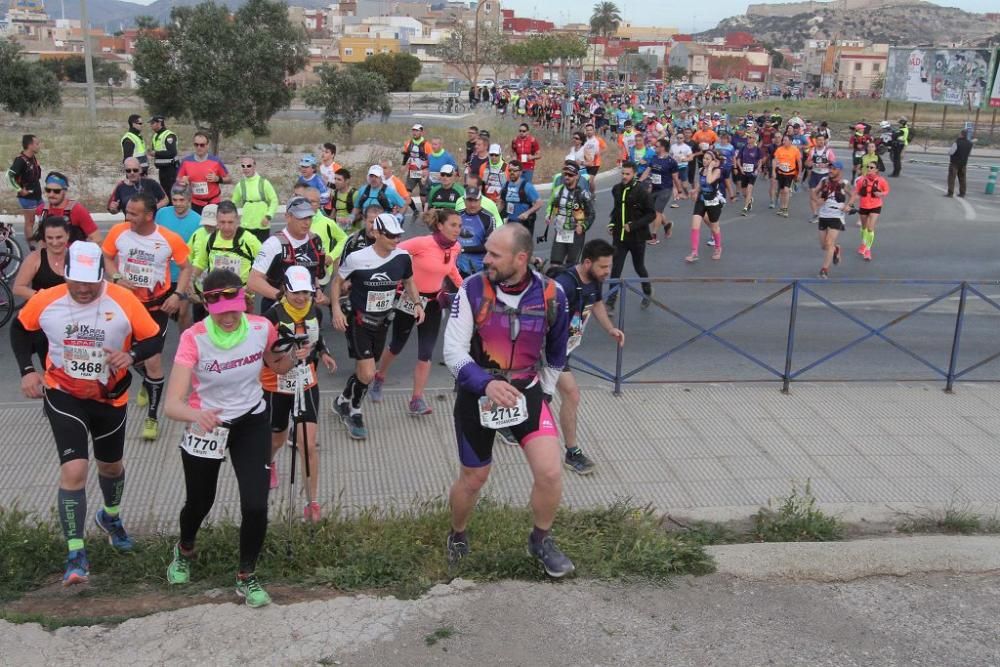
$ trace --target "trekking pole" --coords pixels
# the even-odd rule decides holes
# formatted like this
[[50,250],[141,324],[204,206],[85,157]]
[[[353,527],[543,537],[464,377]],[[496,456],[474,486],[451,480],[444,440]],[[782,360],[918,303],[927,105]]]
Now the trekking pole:
[[[295,479],[297,460],[297,434],[302,412],[302,399],[304,392],[302,376],[296,371],[293,391],[294,395],[292,414],[292,431],[290,445],[292,459],[290,467],[289,490],[289,503],[287,509],[286,555],[292,557],[292,543],[291,539],[295,496]],[[294,368],[298,369],[298,363]]]

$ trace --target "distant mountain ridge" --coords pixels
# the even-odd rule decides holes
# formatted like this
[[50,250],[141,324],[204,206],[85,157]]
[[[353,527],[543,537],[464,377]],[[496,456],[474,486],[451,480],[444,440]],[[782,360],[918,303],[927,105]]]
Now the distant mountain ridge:
[[775,47],[787,47],[793,50],[800,50],[807,40],[860,39],[872,42],[905,45],[945,45],[956,44],[978,46],[997,39],[1000,34],[1000,23],[988,21],[984,14],[969,13],[953,7],[944,7],[920,0],[838,0],[831,2],[814,1],[764,5],[751,5],[747,14],[724,19],[713,29],[696,34],[695,38],[716,38],[734,31],[748,31],[758,40]]

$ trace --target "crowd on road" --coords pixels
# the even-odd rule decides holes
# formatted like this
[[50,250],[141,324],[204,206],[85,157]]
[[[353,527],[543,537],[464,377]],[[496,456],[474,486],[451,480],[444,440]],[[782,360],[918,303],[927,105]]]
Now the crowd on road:
[[[848,215],[858,212],[861,258],[871,262],[876,229],[890,187],[883,171],[898,177],[911,132],[906,120],[853,127],[848,156],[835,156],[829,126],[774,107],[738,117],[693,106],[647,110],[630,94],[593,94],[573,100],[571,142],[544,199],[535,173],[544,149],[532,131],[546,123],[547,94],[526,90],[510,103],[519,122],[515,136],[501,139],[485,128],[469,126],[465,147],[449,147],[414,123],[395,160],[370,165],[361,180],[337,162],[337,146],[328,142],[301,156],[283,212],[273,183],[247,154],[238,159],[238,177],[210,149],[210,136],[197,130],[187,156],[163,115],[150,118],[153,132],[147,149],[140,115],[130,116],[121,143],[122,179],[107,199],[107,212],[125,216],[103,235],[84,206],[70,198],[71,180],[55,169],[42,177],[39,137],[26,134],[8,177],[18,191],[30,250],[15,280],[15,293],[26,301],[12,327],[11,340],[26,397],[42,400],[61,462],[56,508],[68,546],[64,583],[86,582],[90,570],[84,539],[88,463],[92,446],[103,501],[93,520],[118,551],[134,547],[122,521],[126,408],[134,372],[141,379],[135,401],[146,410],[140,437],[149,443],[160,439],[160,413],[185,425],[178,449],[187,490],[167,576],[171,584],[185,584],[197,569],[197,532],[213,505],[222,462],[229,458],[238,482],[241,512],[236,589],[254,607],[270,601],[255,571],[267,530],[269,493],[279,488],[278,455],[290,450],[289,498],[295,499],[295,470],[301,459],[303,521],[318,522],[323,512],[318,475],[320,441],[366,441],[371,425],[364,403],[383,401],[385,380],[416,329],[417,353],[406,416],[379,414],[382,419],[419,418],[433,412],[424,395],[437,342],[455,379],[454,432],[460,472],[450,490],[451,530],[443,539],[445,556],[452,565],[470,553],[469,518],[491,470],[494,438],[523,450],[534,479],[530,499],[534,520],[526,548],[554,578],[575,570],[550,533],[561,498],[563,469],[586,476],[596,468],[577,440],[579,389],[568,364],[592,318],[618,346],[626,339],[610,318],[617,294],[604,295],[604,281],[621,277],[628,257],[640,278],[648,278],[644,255],[674,231],[671,213],[687,200],[691,207],[689,264],[700,260],[701,228],[707,226],[713,261],[723,259],[721,220],[726,203],[742,199],[741,216],[753,211],[758,177],[768,181],[768,207],[786,219],[794,193],[804,191],[822,252],[821,278],[842,260],[838,239]],[[343,387],[324,407],[320,394],[321,370],[345,373]],[[591,235],[601,196],[610,199],[609,241]],[[319,433],[319,414],[326,407],[344,424],[343,432]],[[165,340],[175,328],[180,336],[168,378],[162,358]],[[609,194],[596,183],[606,161],[619,168]],[[336,359],[334,340],[342,335],[350,363]],[[536,256],[535,244],[550,240],[549,257]],[[652,285],[644,282],[642,309],[652,303]],[[969,158],[962,137],[951,153]]]

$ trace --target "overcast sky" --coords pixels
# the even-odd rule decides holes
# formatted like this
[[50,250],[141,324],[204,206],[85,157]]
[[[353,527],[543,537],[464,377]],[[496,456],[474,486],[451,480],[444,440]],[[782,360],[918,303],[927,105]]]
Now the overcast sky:
[[[715,0],[709,4],[698,4],[692,10],[691,3],[681,2],[652,3],[648,0],[616,0],[625,21],[638,25],[657,25],[672,26],[683,32],[695,32],[715,27],[721,19],[746,12],[748,3],[744,0]],[[517,16],[522,16],[547,19],[558,24],[570,22],[588,22],[595,2],[591,0],[547,0],[543,3],[536,0],[501,0],[503,8],[514,10]],[[955,7],[971,12],[1000,11],[1000,4],[995,0],[956,0],[949,2],[939,2],[935,4]],[[651,5],[656,7],[655,13],[650,11]],[[777,4],[767,0],[767,4]]]
[[[715,27],[721,19],[745,13],[748,3],[744,0],[714,0],[710,5],[698,6],[696,10],[690,12],[683,2],[656,3],[656,13],[650,11],[650,0],[615,0],[622,11],[623,19],[635,25],[650,25],[672,26],[683,32],[696,32]],[[516,0],[500,0],[505,9],[513,9],[517,16],[546,19],[559,24],[574,22],[589,22],[595,0]],[[955,7],[971,12],[1000,11],[997,0],[953,0],[949,2],[936,2],[940,5]],[[154,0],[129,0],[144,5],[149,4]],[[768,0],[756,0],[772,4],[779,4]],[[287,0],[289,5],[295,5],[294,0]]]

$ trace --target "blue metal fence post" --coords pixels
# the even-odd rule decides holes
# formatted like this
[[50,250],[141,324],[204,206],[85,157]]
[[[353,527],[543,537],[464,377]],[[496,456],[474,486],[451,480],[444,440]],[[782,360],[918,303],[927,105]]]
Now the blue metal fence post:
[[964,322],[964,314],[967,297],[967,281],[962,281],[958,309],[956,316],[955,328],[953,338],[945,389],[946,393],[952,393],[955,373],[958,359],[961,334]]
[[799,281],[793,281],[791,303],[789,318],[784,371],[782,378],[782,393],[789,393],[789,390],[793,351],[798,298],[799,292]]
[[[620,397],[621,393],[623,370],[623,346],[617,346],[616,353],[616,363],[614,385],[614,395]],[[618,306],[618,327],[623,333],[625,330],[625,324],[626,294],[627,291],[624,279],[619,283]]]

